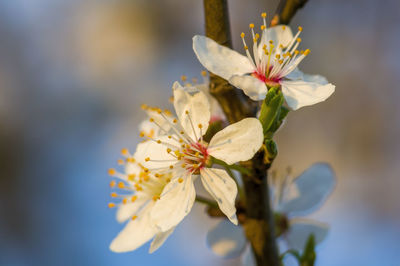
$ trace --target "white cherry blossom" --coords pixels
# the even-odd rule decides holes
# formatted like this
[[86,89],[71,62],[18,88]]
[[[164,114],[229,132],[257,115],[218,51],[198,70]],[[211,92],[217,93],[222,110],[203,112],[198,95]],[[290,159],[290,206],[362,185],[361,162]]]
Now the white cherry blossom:
[[[307,218],[299,217],[299,215],[306,215],[316,210],[322,205],[333,190],[335,185],[335,177],[332,169],[328,164],[322,163],[315,163],[298,177],[292,179],[288,176],[284,178],[271,178],[274,211],[281,215],[282,221],[287,223],[287,227],[283,233],[281,239],[285,241],[288,248],[302,250],[310,234],[314,234],[315,240],[317,244],[324,240],[327,235],[329,227],[327,224]],[[214,253],[225,258],[236,257],[242,254],[243,265],[255,265],[250,248],[246,247],[247,243],[242,227],[233,226],[225,220],[220,222],[217,226],[209,231],[207,238],[207,243]]]
[[335,86],[327,82],[324,77],[316,75],[307,75],[298,70],[297,67],[304,58],[310,53],[309,49],[302,51],[297,50],[301,40],[299,36],[302,30],[299,26],[298,31],[293,37],[291,29],[287,26],[281,25],[267,28],[266,23],[266,14],[263,12],[262,36],[254,32],[254,24],[250,24],[253,41],[252,47],[247,46],[244,32],[241,36],[245,50],[246,56],[224,46],[220,45],[213,40],[204,36],[197,35],[193,37],[193,48],[196,55],[202,65],[211,72],[227,80],[233,85],[243,90],[246,95],[256,101],[264,99],[269,87],[280,86],[283,94],[289,107],[294,110],[298,109],[304,106],[312,105],[326,100],[335,90]]
[[[171,120],[167,116],[170,112],[159,109],[158,113],[168,123],[169,129],[165,130],[163,126],[152,118],[149,120],[157,125],[163,134],[156,138],[147,138],[151,140],[139,144],[134,156],[147,171],[156,177],[171,176],[171,180],[165,187],[151,212],[151,218],[161,231],[166,232],[178,224],[190,211],[195,199],[195,190],[193,182],[199,176],[204,187],[217,202],[221,210],[233,223],[237,224],[235,201],[237,193],[237,185],[225,170],[210,167],[212,156],[228,164],[232,164],[251,159],[261,146],[263,139],[262,126],[257,118],[247,118],[225,128],[214,135],[210,142],[206,143],[203,139],[209,125],[210,117],[210,105],[205,94],[194,87],[183,87],[176,81],[173,86],[174,100],[174,106],[177,117]],[[140,135],[145,138],[145,133]]]

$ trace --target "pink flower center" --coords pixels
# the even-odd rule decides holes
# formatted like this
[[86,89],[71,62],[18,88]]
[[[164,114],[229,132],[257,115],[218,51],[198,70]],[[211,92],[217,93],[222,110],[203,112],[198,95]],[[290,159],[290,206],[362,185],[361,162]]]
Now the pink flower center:
[[207,150],[207,146],[202,143],[196,142],[198,143],[191,144],[191,147],[186,148],[184,151],[184,158],[185,162],[187,165],[186,169],[191,172],[194,173],[198,172],[201,169],[205,167],[209,158],[209,155]]
[[277,77],[273,77],[271,78],[267,77],[264,73],[261,73],[256,71],[251,74],[254,78],[255,77],[263,82],[270,87],[280,86],[279,85],[282,78]]

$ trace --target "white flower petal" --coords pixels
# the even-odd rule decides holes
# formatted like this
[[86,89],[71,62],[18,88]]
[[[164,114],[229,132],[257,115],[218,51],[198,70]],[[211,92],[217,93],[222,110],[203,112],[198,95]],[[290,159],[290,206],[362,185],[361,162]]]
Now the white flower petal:
[[317,244],[323,241],[326,237],[328,233],[329,229],[329,225],[328,224],[309,219],[302,219],[296,218],[290,220],[290,227],[289,232],[286,233],[285,237],[288,243],[289,247],[295,249],[299,250],[303,250],[304,246],[306,243],[310,235],[312,234],[314,235],[315,243]]
[[246,246],[246,239],[242,227],[233,225],[232,223],[225,219],[224,219],[208,232],[207,237],[207,244],[212,251],[217,255],[226,258],[232,258],[240,256],[243,252]]
[[227,163],[230,164],[251,159],[261,146],[264,138],[263,133],[262,126],[258,119],[254,118],[246,118],[236,123],[232,124],[215,134],[211,140],[209,146],[208,151],[210,155]]
[[324,85],[328,84],[328,82],[326,78],[320,75],[314,75],[306,74],[301,71],[297,68],[294,69],[294,70],[284,77],[291,80],[302,80],[308,82],[318,83],[319,84]]
[[295,185],[299,193],[298,197],[284,203],[279,206],[279,210],[285,213],[295,215],[308,213],[321,206],[333,190],[336,182],[333,170],[327,163],[315,163],[299,176],[295,180],[292,185]]
[[129,221],[125,227],[117,236],[110,245],[110,249],[115,252],[125,252],[132,251],[136,249],[154,237],[158,230],[150,222],[149,212],[150,212],[152,205],[148,205],[142,211],[138,217],[134,220]]
[[165,232],[161,232],[157,233],[150,246],[149,253],[151,253],[155,252],[158,248],[162,246],[163,244],[167,239],[173,232],[175,228],[176,227],[173,227]]
[[202,183],[205,188],[213,197],[217,202],[219,207],[224,214],[229,218],[231,222],[237,225],[236,209],[235,205],[235,201],[237,194],[237,187],[235,182],[229,175],[225,170],[213,168],[206,168],[206,167],[200,170],[201,178]]
[[268,91],[266,84],[260,80],[250,75],[243,76],[235,75],[236,76],[232,76],[229,80],[229,83],[238,88],[243,90],[244,93],[253,100],[256,101],[263,100],[265,97]]
[[209,38],[204,36],[197,35],[193,37],[193,49],[197,57],[200,62],[206,69],[215,74],[227,80],[228,80],[234,75],[241,75],[254,72],[255,68],[246,56],[242,55],[235,51],[219,44],[213,40]]
[[335,90],[335,86],[331,84],[322,85],[318,83],[312,82],[308,82],[300,80],[292,81],[284,80],[286,81],[281,81],[282,91],[287,103],[291,109],[296,110],[302,107],[312,105],[323,101],[327,99]]
[[117,211],[116,216],[117,221],[121,223],[132,217],[135,213],[137,213],[148,200],[148,198],[142,196],[142,197],[139,196],[135,202],[130,202],[130,198],[127,198],[127,203],[119,206]]
[[[184,129],[187,134],[195,141],[199,140],[202,134],[204,135],[207,130],[209,123],[211,114],[210,113],[210,105],[207,98],[205,94],[199,90],[193,87],[188,88],[184,88],[178,83],[180,82],[175,82],[173,86],[174,98],[174,106],[181,125]],[[202,128],[198,128],[201,123]]]
[[182,176],[183,181],[184,182],[180,183],[178,178],[174,178],[171,182],[166,185],[159,199],[156,203],[151,213],[152,221],[159,227],[161,231],[165,232],[175,226],[182,221],[185,216],[189,213],[192,207],[195,200],[195,190],[192,179],[191,174],[186,176]]
[[279,48],[279,44],[282,44],[284,48],[285,47],[290,43],[293,38],[293,35],[291,30],[289,26],[283,25],[279,25],[265,29],[267,34],[264,34],[264,30],[263,32],[260,43],[258,47],[259,56],[261,56],[263,52],[264,53],[262,48],[266,43],[268,48],[269,46],[269,41],[272,41],[276,48]]
[[200,84],[196,85],[196,89],[197,88],[205,94],[210,104],[210,108],[211,116],[210,120],[212,121],[219,120],[226,120],[225,114],[224,113],[221,107],[218,102],[209,92],[209,84]]
[[[138,144],[134,157],[136,161],[140,163],[145,167],[152,169],[164,167],[169,167],[177,162],[176,158],[169,154],[168,154],[167,150],[168,146],[163,143],[168,143],[179,147],[179,143],[171,139],[166,136],[161,136],[156,140],[160,140],[162,143],[158,143],[154,141],[150,140],[143,142]],[[150,160],[146,162],[146,158],[150,158]]]

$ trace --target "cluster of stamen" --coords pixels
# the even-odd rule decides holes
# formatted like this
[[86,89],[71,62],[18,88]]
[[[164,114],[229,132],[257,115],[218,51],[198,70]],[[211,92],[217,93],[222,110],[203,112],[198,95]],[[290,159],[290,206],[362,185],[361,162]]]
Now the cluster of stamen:
[[[118,203],[110,202],[107,207],[111,208],[123,205],[135,203],[139,197],[145,197],[146,200],[144,204],[147,204],[151,201],[157,201],[160,197],[162,191],[166,184],[171,180],[170,176],[157,174],[157,175],[151,174],[149,170],[140,163],[139,164],[127,149],[122,149],[121,153],[124,158],[117,161],[119,165],[126,167],[129,166],[135,166],[138,171],[130,173],[122,173],[112,168],[108,170],[108,174],[111,176],[119,179],[119,181],[113,179],[110,183],[110,188],[118,190],[110,194],[111,198],[120,200]],[[139,211],[131,217],[133,221],[137,218],[142,208],[139,208]]]
[[[275,43],[271,40],[265,43],[268,38],[267,33],[268,35],[266,20],[266,13],[262,13],[263,23],[260,28],[263,33],[263,40],[259,43],[263,44],[261,53],[259,53],[259,47],[258,40],[260,39],[260,35],[254,31],[254,24],[249,25],[253,39],[253,58],[251,55],[248,47],[245,41],[245,33],[240,33],[246,54],[256,70],[251,74],[255,77],[266,83],[267,85],[274,86],[279,84],[280,80],[296,68],[297,65],[310,53],[310,49],[298,51],[297,49],[301,41],[299,36],[302,31],[302,27],[298,27],[298,31],[288,44],[279,43]],[[280,26],[284,32],[286,30],[286,26]]]

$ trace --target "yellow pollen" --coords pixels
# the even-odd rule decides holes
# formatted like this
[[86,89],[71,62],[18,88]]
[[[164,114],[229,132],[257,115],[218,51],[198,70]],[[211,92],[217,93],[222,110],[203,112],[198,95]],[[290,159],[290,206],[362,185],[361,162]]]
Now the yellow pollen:
[[207,76],[207,71],[203,70],[202,72],[201,70],[201,74],[203,77]]
[[254,24],[252,23],[250,24],[249,25],[250,28],[254,28]]
[[177,123],[177,119],[173,119],[173,123]]
[[306,52],[305,50],[304,55],[307,55],[311,52],[310,49],[306,49]]
[[189,111],[187,110],[186,109],[185,114],[189,114]]
[[182,143],[183,141],[183,139],[179,139],[179,143]]
[[128,179],[131,181],[133,181],[136,176],[135,174],[130,174],[129,176],[128,174]]
[[297,38],[296,41],[300,43],[302,40],[301,38]]
[[114,180],[112,180],[109,185],[111,188],[115,187],[116,183],[116,181]]
[[131,202],[135,202],[137,200],[137,196],[135,195],[131,197]]
[[170,165],[169,168],[172,169],[173,169],[173,165]]
[[153,197],[153,201],[158,201],[156,200],[160,199],[160,197],[156,195],[154,196]]
[[283,60],[280,60],[278,61],[280,65],[281,64],[283,63]]
[[300,26],[299,25],[298,29],[300,32],[304,29]]
[[182,177],[181,179],[180,177],[178,180],[179,183],[182,183],[183,181]]
[[121,159],[120,159],[116,162],[120,165],[124,164],[124,161]]
[[146,104],[142,104],[141,107],[141,109],[145,110],[149,108],[148,107]]
[[157,140],[157,143],[160,144],[161,144],[161,140]]
[[146,162],[150,160],[150,158],[148,157],[146,158],[145,159]]
[[240,38],[244,38],[245,37],[245,33],[243,31],[240,36],[242,37]]
[[143,168],[144,172],[147,173],[149,172],[149,169],[145,168]]
[[168,183],[172,180],[169,178],[167,178],[166,181]]
[[187,79],[188,78],[184,75],[182,75],[181,78],[182,81],[186,81]]
[[180,135],[181,133],[183,136],[184,132],[185,131],[180,131]]
[[286,26],[283,25],[282,28],[284,31],[286,28]]
[[266,28],[266,26],[265,25],[261,25],[261,28],[260,26],[261,30],[265,30]]
[[193,164],[193,168],[198,168],[198,164]]
[[149,119],[150,122],[154,122],[154,119],[152,118]]
[[280,58],[280,54],[277,54],[276,57],[276,59],[279,59]]
[[248,50],[248,46],[244,46],[244,49],[247,50]]
[[130,157],[125,160],[130,163],[134,163],[135,161],[136,160],[132,157]]
[[182,164],[181,167],[184,168],[186,167],[186,164]]
[[257,33],[255,35],[256,40],[257,39],[261,36]]
[[169,148],[167,148],[167,153],[170,153],[171,151],[171,149]]
[[296,50],[294,52],[296,55],[300,53],[298,52],[300,51]]
[[137,215],[134,215],[134,217],[133,215],[131,219],[133,220],[137,219]]
[[127,203],[127,199],[125,197],[122,201],[123,204],[126,204]]
[[117,193],[113,192],[113,194],[112,192],[110,196],[113,198],[116,198],[118,196]]
[[116,170],[112,168],[111,167],[108,171],[108,173],[111,177],[112,176],[116,174]]
[[124,155],[128,155],[128,149],[127,148],[123,148],[121,151],[121,154]]
[[115,204],[113,203],[108,203],[108,207],[111,208],[115,207]]
[[146,134],[142,131],[141,133],[140,131],[140,137],[144,137],[145,135]]
[[200,124],[197,126],[201,129],[203,127],[202,124]]
[[266,18],[267,15],[264,11],[261,15],[261,17]]
[[123,187],[124,189],[125,185],[122,181],[120,182],[118,182],[118,188],[122,189]]
[[201,152],[197,152],[193,155],[196,157],[199,157],[200,153]]
[[192,81],[195,85],[197,82],[197,78],[192,78]]
[[169,97],[169,102],[173,103],[174,99],[174,97],[172,96]]
[[137,191],[141,191],[144,189],[138,184],[136,184],[134,185]]

